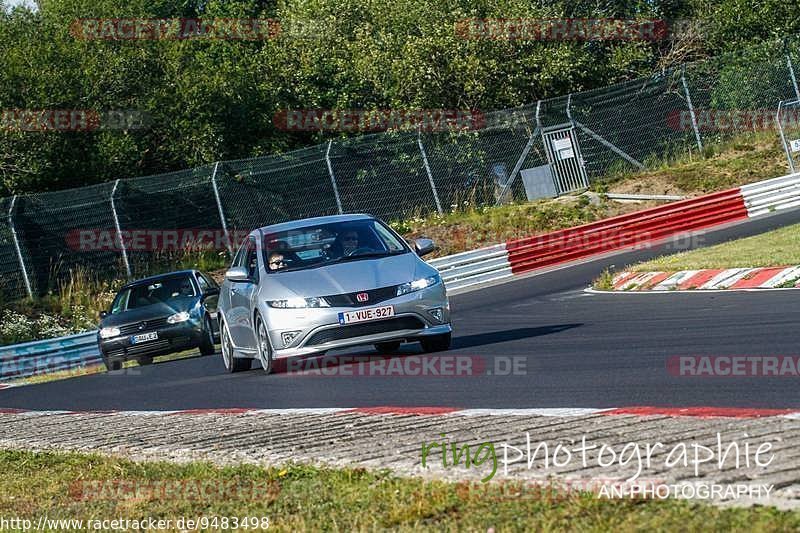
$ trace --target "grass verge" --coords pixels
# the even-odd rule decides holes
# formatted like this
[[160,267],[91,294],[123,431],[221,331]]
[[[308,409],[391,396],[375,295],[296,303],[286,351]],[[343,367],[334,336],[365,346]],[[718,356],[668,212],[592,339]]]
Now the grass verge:
[[732,241],[700,249],[664,256],[628,267],[629,271],[675,271],[695,269],[774,267],[800,265],[800,223],[761,234]]
[[[281,531],[328,530],[368,531],[388,529],[404,531],[428,530],[479,531],[534,530],[559,531],[734,531],[797,531],[800,527],[800,512],[781,512],[771,508],[725,509],[684,501],[606,500],[589,494],[571,495],[563,499],[512,499],[464,497],[462,484],[397,477],[387,472],[372,472],[362,469],[333,469],[302,466],[263,468],[252,466],[218,467],[207,464],[137,463],[121,459],[73,453],[38,453],[23,451],[0,451],[0,469],[8,474],[0,477],[0,516],[27,518],[36,523],[42,515],[52,519],[170,519],[206,517],[269,517],[270,529]],[[118,497],[132,486],[141,489],[135,497]],[[171,491],[169,497],[149,488],[166,487]],[[213,487],[210,497],[196,487]]]

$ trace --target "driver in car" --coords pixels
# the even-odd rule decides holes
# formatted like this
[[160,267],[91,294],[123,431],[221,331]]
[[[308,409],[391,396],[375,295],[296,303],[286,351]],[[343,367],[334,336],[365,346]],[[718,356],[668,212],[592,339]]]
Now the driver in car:
[[358,233],[354,230],[347,230],[341,237],[341,241],[343,253],[345,257],[351,254],[359,248],[359,238]]

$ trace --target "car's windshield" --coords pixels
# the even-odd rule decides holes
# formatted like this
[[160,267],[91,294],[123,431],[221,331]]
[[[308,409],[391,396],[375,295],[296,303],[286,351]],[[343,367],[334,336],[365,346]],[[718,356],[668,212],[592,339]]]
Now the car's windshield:
[[339,262],[371,258],[409,252],[408,248],[388,227],[374,219],[358,220],[316,225],[286,231],[267,234],[264,238],[264,262],[269,273],[310,268]]
[[192,297],[196,295],[195,287],[189,274],[184,274],[157,279],[145,284],[136,285],[122,290],[116,297],[112,305],[111,314],[117,314],[131,309],[144,307],[155,304],[167,302],[177,298]]

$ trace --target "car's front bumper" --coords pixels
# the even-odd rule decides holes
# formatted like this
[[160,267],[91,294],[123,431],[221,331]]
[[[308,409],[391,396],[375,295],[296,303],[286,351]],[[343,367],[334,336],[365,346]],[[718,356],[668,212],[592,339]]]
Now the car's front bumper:
[[97,338],[101,353],[104,357],[117,358],[124,360],[130,360],[139,357],[155,357],[198,347],[202,341],[203,335],[201,326],[193,321],[171,325],[163,326],[155,330],[145,330],[137,333],[149,333],[156,330],[159,339],[138,344],[131,344],[131,335],[127,335],[105,339]]
[[[279,309],[269,308],[267,321],[271,343],[274,349],[273,357],[277,359],[319,353],[342,348],[400,340],[413,340],[425,336],[451,333],[449,304],[443,284],[439,283],[432,287],[362,307],[340,307],[305,309]],[[339,313],[389,305],[394,307],[394,316],[388,319],[344,325],[339,324]],[[283,332],[299,332],[294,340],[285,347],[282,337]],[[441,319],[437,319],[432,310],[439,310]]]

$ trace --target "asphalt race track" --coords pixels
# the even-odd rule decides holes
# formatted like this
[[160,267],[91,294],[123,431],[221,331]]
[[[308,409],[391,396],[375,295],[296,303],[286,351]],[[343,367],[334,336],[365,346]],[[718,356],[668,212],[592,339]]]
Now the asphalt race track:
[[[526,371],[520,375],[420,376],[264,375],[255,363],[252,371],[231,375],[225,373],[220,356],[197,357],[130,369],[120,374],[100,374],[0,391],[0,408],[47,410],[169,410],[248,407],[263,408],[402,406],[446,406],[466,408],[523,408],[546,407],[701,406],[779,408],[800,408],[799,378],[731,378],[675,377],[666,370],[667,357],[681,355],[800,355],[799,291],[593,295],[583,292],[592,279],[610,264],[622,266],[676,249],[672,245],[627,252],[451,297],[455,337],[450,355],[474,356],[491,370],[500,358],[521,357]],[[683,248],[708,245],[761,232],[800,221],[800,209],[744,222],[679,243]],[[417,344],[405,346],[400,357],[419,354]],[[364,348],[347,354],[376,354]]]

